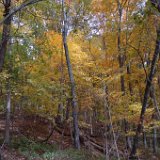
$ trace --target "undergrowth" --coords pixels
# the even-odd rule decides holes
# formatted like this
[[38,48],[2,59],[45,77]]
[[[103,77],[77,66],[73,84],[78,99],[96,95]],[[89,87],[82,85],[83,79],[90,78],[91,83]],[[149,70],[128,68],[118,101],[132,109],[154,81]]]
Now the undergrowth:
[[17,139],[12,141],[12,143],[10,147],[15,149],[19,151],[19,153],[23,155],[29,160],[36,160],[34,159],[43,160],[104,160],[104,157],[100,157],[94,156],[90,153],[83,149],[79,151],[75,149],[71,148],[63,150],[60,150],[58,145],[54,145],[43,143],[36,143],[25,138],[19,138],[17,141]]

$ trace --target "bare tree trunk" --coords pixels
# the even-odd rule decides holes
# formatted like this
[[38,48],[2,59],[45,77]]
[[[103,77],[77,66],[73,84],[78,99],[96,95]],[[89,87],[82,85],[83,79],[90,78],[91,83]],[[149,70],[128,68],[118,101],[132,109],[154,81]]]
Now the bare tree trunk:
[[154,85],[153,84],[150,91],[150,95],[152,99],[154,107],[155,107],[155,111],[158,113],[156,115],[159,120],[160,120],[160,112],[158,104],[155,93]]
[[[109,104],[108,99],[108,89],[106,85],[104,83],[104,95],[105,93],[104,103],[105,113],[108,119],[111,126],[113,138],[115,148],[117,156],[117,159],[120,160],[120,158],[117,142],[115,132],[113,127],[112,118],[112,117]],[[108,158],[107,156],[106,158]]]
[[140,86],[138,86],[138,92],[141,104],[143,103],[143,98],[142,87]]
[[75,82],[72,70],[72,66],[70,60],[69,51],[67,41],[67,16],[65,12],[64,5],[64,0],[62,0],[62,11],[64,20],[63,33],[62,35],[64,48],[65,52],[66,62],[67,62],[68,72],[70,80],[71,88],[72,104],[73,123],[74,133],[74,144],[77,149],[80,149],[79,131],[78,122],[78,106],[76,96],[76,91]]
[[153,129],[153,153],[157,153],[157,130],[155,126]]
[[157,30],[157,35],[156,46],[152,61],[151,68],[149,75],[147,79],[147,81],[144,95],[142,107],[141,111],[140,118],[136,132],[136,134],[134,138],[134,141],[132,149],[130,156],[130,159],[132,159],[136,157],[136,153],[138,145],[138,139],[139,135],[142,131],[144,119],[145,112],[147,107],[147,104],[149,96],[150,90],[152,83],[152,81],[156,71],[156,64],[158,60],[160,52],[160,25],[159,28]]
[[[1,38],[0,49],[0,72],[1,72],[3,67],[5,55],[7,50],[7,45],[10,37],[10,33],[11,25],[12,16],[10,16],[10,17],[6,19],[3,23],[2,40]],[[5,17],[9,14],[11,5],[11,0],[8,0],[4,1],[4,9],[5,7],[4,12],[4,17]]]
[[83,114],[84,114],[84,122],[87,123],[88,121],[87,120],[88,118],[86,117],[88,117],[86,109]]
[[158,85],[160,89],[160,76],[159,74],[157,78],[158,80]]
[[105,160],[110,160],[109,155],[109,150],[107,137],[106,135],[105,149]]
[[[105,144],[105,159],[108,160],[110,159],[109,154],[108,141],[107,137],[108,139],[107,135],[107,131],[108,127],[106,123],[105,128],[105,142],[104,140]],[[105,94],[104,99],[104,109],[105,113],[106,121],[107,122],[109,118],[108,115],[108,101],[107,103],[108,99],[106,93],[106,86],[104,83],[104,96]]]
[[70,115],[70,98],[68,98],[67,101],[66,110],[66,114],[65,119],[68,120]]
[[128,123],[126,119],[124,119],[124,125],[125,131],[126,137],[125,135],[126,143],[126,148],[127,150],[131,148],[131,145],[129,136],[127,135],[128,133]]
[[[124,56],[126,56],[127,55],[129,39],[130,38],[129,35],[129,22],[128,24],[129,18],[129,8],[131,0],[128,0],[126,8],[126,19],[125,17],[126,21],[126,26],[127,24],[126,28],[126,32],[125,36],[126,42],[124,52]],[[130,94],[132,97],[133,93],[133,88],[132,83],[130,79],[131,71],[131,62],[128,62],[127,67],[127,73],[129,77],[128,87],[129,87]],[[125,57],[124,57],[125,59],[127,58]]]
[[[121,29],[122,15],[122,6],[119,0],[117,0],[118,12],[119,16],[118,23],[118,37],[117,42],[118,40],[117,44],[118,42],[118,51],[119,57],[118,55],[119,65],[120,69],[122,70],[122,69],[124,66],[125,60],[125,56],[123,52],[122,54],[121,37]],[[121,70],[122,76],[121,74],[120,80],[121,86],[121,90],[124,96],[125,92],[125,84],[123,72]]]
[[[133,89],[131,81],[129,80],[128,84],[129,86],[130,95],[132,96],[133,94]],[[127,68],[127,74],[130,75],[131,75],[131,65],[132,64],[128,63]]]
[[93,135],[93,117],[94,116],[90,115],[90,126],[91,124],[90,134]]
[[144,130],[143,133],[143,141],[144,147],[146,150],[147,146],[146,133]]
[[7,89],[7,98],[6,113],[6,117],[5,132],[5,142],[8,146],[10,143],[10,125],[11,121],[10,117],[11,107],[11,96],[10,85],[8,81],[8,83],[7,86],[8,84]]
[[[7,51],[7,46],[10,38],[10,34],[11,26],[12,16],[10,16],[10,17],[6,19],[3,21],[3,25],[2,36],[0,44],[0,72],[2,72],[3,67],[4,63],[5,55]],[[8,89],[7,98],[6,115],[5,138],[5,143],[8,144],[10,143],[10,106],[11,102],[10,91],[9,85]],[[4,6],[4,12],[3,14],[4,18],[9,14],[11,6],[11,0],[5,0],[3,4]],[[1,150],[0,152],[0,160],[1,158]]]
[[56,123],[61,124],[62,124],[63,120],[63,104],[61,103],[59,103],[58,108],[56,119]]

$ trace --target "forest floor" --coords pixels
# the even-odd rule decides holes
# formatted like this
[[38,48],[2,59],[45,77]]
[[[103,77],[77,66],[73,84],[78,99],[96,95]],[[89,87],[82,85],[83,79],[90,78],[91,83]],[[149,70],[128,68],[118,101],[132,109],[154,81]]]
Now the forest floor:
[[[65,128],[61,127],[53,126],[50,120],[38,116],[21,113],[12,117],[12,124],[10,129],[12,134],[11,145],[7,146],[3,144],[3,136],[0,141],[1,146],[1,150],[2,160],[104,160],[104,141],[103,137],[89,137],[89,146],[86,139],[84,135],[88,135],[85,128],[80,129],[84,131],[81,140],[82,146],[82,150],[80,151],[74,150],[72,142],[73,142],[72,138],[70,134],[70,129],[69,125],[64,124]],[[152,152],[142,150],[143,158],[139,159],[146,160],[159,160],[158,156],[153,155]],[[4,116],[2,113],[0,120],[0,135],[4,135],[5,125]],[[122,159],[126,159],[127,156],[124,150],[124,144],[118,144],[119,149]],[[112,150],[112,159],[116,160],[116,153]]]
[[[82,150],[78,151],[73,148],[72,139],[72,138],[69,134],[68,128],[64,129],[61,134],[61,129],[54,129],[49,121],[44,118],[38,116],[21,114],[13,117],[12,124],[10,129],[12,134],[11,145],[8,146],[4,145],[3,137],[1,137],[1,150],[2,160],[57,160],[103,160],[104,156],[99,152],[95,152],[93,153],[90,149],[89,153],[84,146],[82,146]],[[2,113],[0,116],[1,117],[0,122],[0,134],[4,136],[5,124],[5,120],[4,122],[5,117]],[[63,131],[67,133],[63,134]]]

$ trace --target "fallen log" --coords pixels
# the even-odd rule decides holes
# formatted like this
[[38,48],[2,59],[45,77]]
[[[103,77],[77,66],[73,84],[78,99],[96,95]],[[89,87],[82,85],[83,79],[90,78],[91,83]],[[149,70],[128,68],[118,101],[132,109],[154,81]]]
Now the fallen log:
[[100,145],[95,143],[91,141],[89,143],[96,149],[103,153],[105,152],[105,148]]
[[[104,146],[98,143],[92,138],[84,134],[82,133],[84,132],[80,132],[80,140],[81,144],[85,145],[85,146],[89,145],[85,142],[89,142],[90,144],[91,145],[96,148],[100,151],[104,153],[105,148],[104,147]],[[60,128],[57,126],[55,126],[54,129],[59,133],[64,135],[65,136],[71,136],[71,133],[69,132],[65,132],[65,129],[61,128]]]
[[64,128],[60,128],[57,126],[54,127],[54,128],[59,134],[63,134],[65,136],[69,136],[72,135],[68,132],[65,132],[65,129]]

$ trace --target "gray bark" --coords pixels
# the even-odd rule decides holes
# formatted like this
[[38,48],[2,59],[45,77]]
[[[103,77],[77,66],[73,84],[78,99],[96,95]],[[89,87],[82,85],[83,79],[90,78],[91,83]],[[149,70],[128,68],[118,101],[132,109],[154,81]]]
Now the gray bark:
[[72,66],[70,60],[69,51],[67,41],[67,18],[64,7],[64,0],[62,0],[62,10],[64,23],[63,28],[63,35],[62,33],[63,38],[63,42],[65,53],[66,60],[67,64],[68,71],[70,82],[71,88],[72,104],[72,110],[73,122],[74,138],[74,144],[77,149],[80,149],[79,131],[78,122],[78,107],[76,95],[76,89],[74,77],[72,69]]
[[147,76],[147,81],[144,95],[142,107],[141,111],[140,118],[137,128],[135,138],[134,136],[134,141],[132,149],[130,156],[130,159],[132,159],[136,157],[136,153],[138,145],[138,141],[139,135],[142,131],[143,127],[144,117],[147,106],[149,96],[150,92],[151,84],[152,86],[152,81],[154,77],[156,70],[156,64],[159,58],[160,50],[160,25],[159,28],[157,30],[157,35],[156,46],[152,61],[150,72],[148,78]]
[[10,116],[11,110],[11,98],[10,85],[8,81],[7,91],[8,89],[7,94],[7,98],[6,113],[6,118],[5,133],[5,142],[8,146],[10,143],[10,128],[11,120]]
[[[107,135],[107,131],[108,127],[106,123],[105,128],[105,160],[109,160],[110,159],[109,154],[108,141],[107,137],[108,139]],[[108,114],[108,99],[106,93],[106,85],[104,85],[104,96],[105,94],[104,99],[104,109],[105,113],[106,121],[109,119]]]
[[93,135],[93,122],[92,118],[94,117],[90,116],[90,126],[91,124],[90,134]]
[[[124,68],[125,61],[125,57],[124,53],[122,53],[121,38],[121,30],[122,16],[122,10],[123,12],[122,6],[119,0],[117,0],[118,12],[119,16],[118,14],[119,17],[118,22],[118,36],[117,40],[118,46],[118,51],[119,57],[118,55],[119,65],[119,66],[122,71],[123,66]],[[122,73],[121,78],[120,76],[121,90],[124,96],[125,93],[125,82],[123,72],[121,71]]]
[[127,125],[129,125],[126,119],[124,119],[124,125],[125,131],[126,137],[125,135],[126,147],[127,149],[131,149],[130,137],[126,134],[128,134],[129,126]]
[[70,115],[70,98],[68,98],[67,101],[66,110],[66,114],[65,119],[68,120]]
[[[4,60],[7,49],[7,46],[9,41],[10,35],[11,25],[12,17],[7,18],[3,23],[3,25],[2,38],[0,44],[0,71],[1,73],[4,64]],[[11,4],[11,0],[8,0],[4,1],[4,12],[3,14],[5,18],[8,14],[9,15]]]
[[146,136],[146,132],[144,130],[143,135],[143,141],[144,147],[146,150],[147,146],[147,141]]
[[[108,119],[111,126],[113,138],[115,148],[116,152],[117,160],[120,160],[120,158],[117,142],[115,132],[113,127],[112,118],[111,111],[110,110],[110,106],[108,100],[108,89],[106,85],[104,83],[104,95],[105,93],[104,100],[104,106],[106,118]],[[108,157],[107,155],[106,160]],[[106,127],[107,129],[107,126]]]
[[153,153],[157,153],[157,130],[154,126],[153,131]]
[[155,107],[155,111],[158,113],[156,115],[159,120],[160,120],[160,112],[158,104],[156,97],[154,86],[153,84],[150,91],[151,94],[150,95],[152,99],[154,107]]
[[[128,84],[131,97],[133,94],[133,89],[131,81],[129,80]],[[131,65],[132,64],[128,63],[127,68],[127,74],[130,75],[131,75]]]

